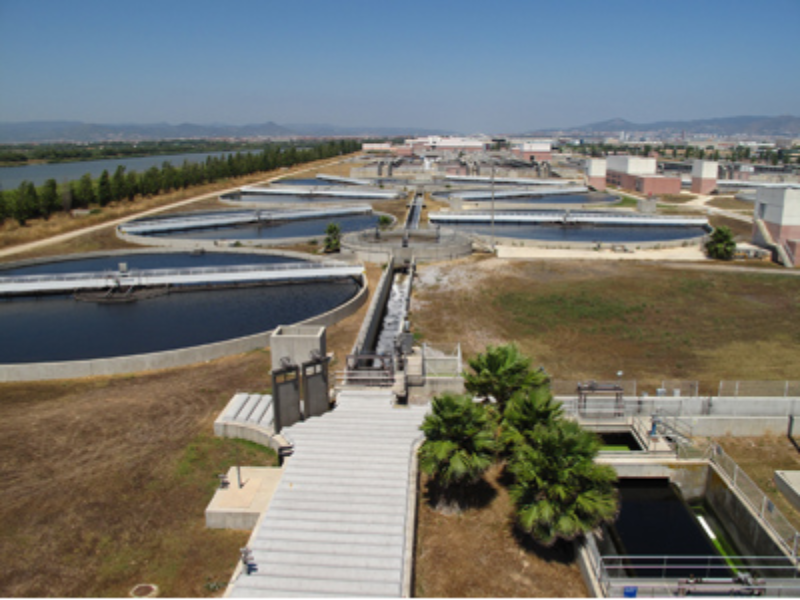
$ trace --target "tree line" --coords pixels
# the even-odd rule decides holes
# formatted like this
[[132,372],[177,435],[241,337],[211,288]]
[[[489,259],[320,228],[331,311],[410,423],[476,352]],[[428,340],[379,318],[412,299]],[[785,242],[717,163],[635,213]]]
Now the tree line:
[[723,156],[720,151],[712,146],[703,147],[699,146],[666,144],[658,146],[648,144],[640,145],[622,145],[599,143],[576,146],[576,152],[587,156],[599,158],[616,153],[638,156],[648,156],[653,150],[657,151],[662,158],[683,159],[683,160],[692,158],[718,161],[723,158],[735,162],[748,161],[761,162],[775,166],[781,164],[786,165],[800,163],[800,157],[797,153],[797,147],[791,149],[760,149],[753,152],[749,146],[736,146],[731,149]]
[[308,143],[303,147],[269,144],[260,152],[238,152],[216,157],[212,155],[203,162],[185,162],[180,166],[174,166],[166,160],[160,167],[154,166],[142,173],[128,170],[121,165],[111,174],[106,170],[94,180],[88,172],[77,180],[58,182],[51,178],[39,187],[28,181],[23,181],[15,190],[0,191],[0,223],[10,217],[22,225],[31,219],[46,218],[57,212],[88,208],[95,205],[101,207],[121,200],[134,201],[138,197],[147,197],[240,176],[306,163],[356,151],[360,148],[360,142],[353,140],[337,140],[324,142]]

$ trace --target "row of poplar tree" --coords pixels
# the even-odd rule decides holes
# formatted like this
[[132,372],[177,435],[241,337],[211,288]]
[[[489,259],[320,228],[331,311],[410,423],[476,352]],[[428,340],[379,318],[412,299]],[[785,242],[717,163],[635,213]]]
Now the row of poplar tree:
[[338,140],[305,144],[304,148],[273,144],[269,145],[259,152],[240,152],[219,156],[209,156],[205,162],[186,162],[177,167],[166,161],[160,167],[154,166],[142,173],[127,170],[121,165],[111,174],[106,170],[95,180],[88,172],[78,180],[59,182],[51,178],[39,187],[28,181],[24,181],[15,189],[0,192],[0,223],[9,218],[14,219],[23,225],[29,220],[40,218],[46,219],[53,213],[96,205],[104,206],[112,202],[123,200],[134,201],[137,197],[154,195],[240,176],[291,166],[353,152],[360,148],[360,142],[353,140]]

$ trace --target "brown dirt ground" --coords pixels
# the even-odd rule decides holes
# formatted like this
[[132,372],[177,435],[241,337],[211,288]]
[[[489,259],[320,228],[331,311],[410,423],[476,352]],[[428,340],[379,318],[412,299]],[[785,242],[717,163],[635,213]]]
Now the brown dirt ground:
[[426,478],[422,477],[418,513],[414,595],[420,597],[586,597],[588,593],[572,551],[572,545],[566,544],[548,549],[515,534],[513,526],[513,507],[507,491],[498,481],[501,471],[501,466],[495,466],[486,474],[485,506],[478,509],[469,509],[459,515],[445,516],[431,508],[424,494]]
[[[275,455],[213,437],[212,422],[236,391],[269,391],[270,356],[268,351],[255,351],[194,366],[133,375],[46,382],[0,384],[0,506],[0,596],[124,596],[138,582],[156,583],[164,596],[191,597],[218,595],[212,584],[227,583],[250,532],[206,530],[203,513],[213,494],[217,475],[233,464],[272,464]],[[338,369],[351,349],[368,307],[369,300],[356,314],[327,329],[328,350],[335,353],[332,370]],[[382,271],[378,265],[366,265],[370,284],[373,288]]]

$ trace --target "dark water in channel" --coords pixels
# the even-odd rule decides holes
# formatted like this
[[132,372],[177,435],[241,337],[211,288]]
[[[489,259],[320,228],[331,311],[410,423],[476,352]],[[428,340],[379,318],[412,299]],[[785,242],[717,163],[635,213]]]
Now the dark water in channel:
[[[615,523],[607,529],[604,555],[635,556],[638,568],[629,567],[624,569],[629,576],[659,578],[666,574],[666,578],[691,577],[729,577],[732,573],[705,533],[690,508],[673,485],[666,479],[621,479],[618,484],[620,496],[620,513]],[[713,560],[711,569],[687,567],[687,563],[694,562],[705,567],[710,563],[706,560],[679,559],[683,556],[719,557]],[[665,562],[664,555],[673,557]],[[648,560],[644,556],[655,557]],[[664,569],[665,564],[670,568]]]
[[[262,332],[283,324],[293,323],[330,310],[352,298],[358,292],[358,284],[350,278],[338,281],[267,285],[259,287],[176,293],[130,303],[108,304],[75,301],[71,296],[31,297],[0,301],[0,364],[81,360],[149,353],[217,342]],[[17,274],[57,272],[83,272],[93,270],[116,269],[119,262],[126,262],[130,268],[161,268],[185,266],[195,267],[228,264],[250,264],[268,262],[301,262],[253,255],[207,254],[202,256],[178,255],[130,255],[44,265],[13,271]]]

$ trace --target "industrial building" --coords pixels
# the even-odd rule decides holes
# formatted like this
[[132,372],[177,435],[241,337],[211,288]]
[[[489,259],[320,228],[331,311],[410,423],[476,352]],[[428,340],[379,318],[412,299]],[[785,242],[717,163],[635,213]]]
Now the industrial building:
[[605,191],[606,187],[607,164],[605,159],[586,159],[585,164],[584,171],[586,179],[586,185],[593,188],[598,191]]
[[757,191],[754,213],[754,238],[759,239],[758,221],[762,221],[772,240],[775,245],[781,247],[788,256],[789,262],[794,266],[800,265],[800,190],[788,187],[761,187]]
[[695,194],[709,194],[717,188],[717,182],[719,171],[719,164],[715,161],[695,160],[692,167],[691,182],[691,192]]
[[681,190],[681,179],[676,177],[668,177],[657,174],[657,168],[656,159],[631,156],[609,156],[606,160],[606,184],[637,192],[644,195],[669,194],[678,194]]
[[513,144],[511,148],[512,153],[524,160],[530,162],[552,162],[552,140],[531,140],[529,141],[523,141]]

